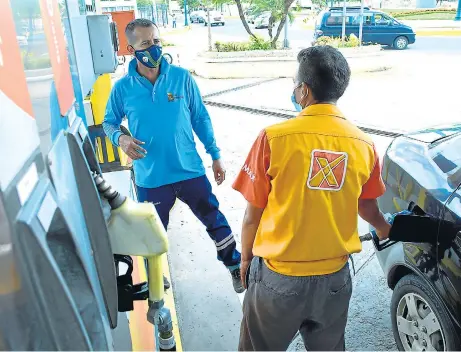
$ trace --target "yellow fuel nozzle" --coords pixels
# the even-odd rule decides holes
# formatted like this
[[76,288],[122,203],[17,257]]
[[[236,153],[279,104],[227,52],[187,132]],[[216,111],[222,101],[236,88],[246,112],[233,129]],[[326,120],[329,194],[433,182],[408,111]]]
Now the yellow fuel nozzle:
[[175,350],[176,343],[173,333],[173,326],[170,312],[168,308],[164,306],[164,293],[162,259],[168,249],[168,241],[166,231],[153,204],[149,203],[138,203],[129,198],[122,196],[108,185],[101,176],[95,174],[94,179],[100,193],[109,203],[112,209],[108,222],[108,229],[112,250],[114,254],[145,257],[148,263],[147,268],[149,295],[149,309],[147,313],[147,320],[158,327],[158,338],[160,350]]

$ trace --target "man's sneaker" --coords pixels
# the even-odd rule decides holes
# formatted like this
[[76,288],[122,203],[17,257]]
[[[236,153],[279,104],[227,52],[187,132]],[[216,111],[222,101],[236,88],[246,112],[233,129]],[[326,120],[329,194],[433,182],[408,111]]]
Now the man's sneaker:
[[231,271],[232,280],[234,289],[237,293],[242,293],[246,290],[245,289],[242,283],[241,278],[240,272],[240,268],[238,268]]
[[165,291],[169,289],[171,287],[170,283],[166,277],[164,276],[163,275],[164,289]]

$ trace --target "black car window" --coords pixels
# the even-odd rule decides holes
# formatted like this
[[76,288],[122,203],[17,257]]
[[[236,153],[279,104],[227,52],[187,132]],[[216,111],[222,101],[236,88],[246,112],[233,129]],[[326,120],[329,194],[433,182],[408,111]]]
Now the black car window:
[[457,134],[440,141],[439,143],[430,149],[432,159],[436,165],[440,168],[441,172],[446,174],[449,182],[454,189],[461,183],[461,134]]

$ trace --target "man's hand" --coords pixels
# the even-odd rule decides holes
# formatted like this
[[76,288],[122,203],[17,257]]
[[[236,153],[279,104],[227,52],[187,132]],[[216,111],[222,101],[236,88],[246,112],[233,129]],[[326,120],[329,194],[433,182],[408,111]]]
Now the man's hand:
[[220,185],[224,182],[225,178],[226,171],[221,159],[216,159],[218,160],[214,160],[212,165],[212,169],[214,173],[214,178],[218,185]]
[[358,204],[358,210],[360,217],[366,221],[376,229],[376,233],[380,240],[388,238],[391,226],[384,217],[382,213],[380,212],[377,201],[376,199],[359,199]]
[[376,231],[376,233],[379,239],[382,240],[386,239],[389,237],[389,233],[391,228],[391,223],[390,225],[387,221],[380,226],[380,227],[375,229]]
[[246,290],[248,288],[247,285],[246,280],[247,270],[248,270],[251,263],[251,260],[242,260],[240,266],[240,272],[242,284]]
[[145,154],[147,154],[146,150],[139,145],[144,145],[144,142],[138,140],[130,136],[126,135],[121,135],[119,138],[119,144],[121,148],[128,156],[130,158],[133,160],[137,160],[145,157]]

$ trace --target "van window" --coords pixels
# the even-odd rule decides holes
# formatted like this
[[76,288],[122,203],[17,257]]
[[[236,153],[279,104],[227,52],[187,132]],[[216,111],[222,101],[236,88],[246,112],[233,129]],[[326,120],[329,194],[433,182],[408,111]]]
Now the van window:
[[[371,25],[372,23],[372,14],[363,14],[363,25]],[[355,26],[359,26],[360,24],[360,14],[358,13],[352,15],[352,22],[351,24]]]
[[375,25],[382,26],[382,25],[386,26],[390,25],[393,21],[391,18],[383,14],[375,14],[374,17],[374,21]]
[[[342,26],[343,22],[343,18],[344,18],[342,14],[338,13],[339,14],[330,14],[330,15],[327,20],[326,24],[329,26]],[[351,14],[346,14],[346,25],[351,26],[359,26],[360,24],[360,14],[358,13],[355,13]],[[363,17],[363,24],[364,26],[371,25],[372,23],[372,14],[364,14]]]
[[[343,21],[343,16],[335,16],[331,15],[327,18],[326,25],[331,26],[341,26]],[[348,20],[346,17],[346,24]]]

